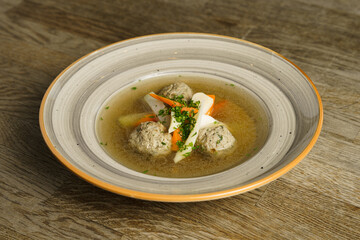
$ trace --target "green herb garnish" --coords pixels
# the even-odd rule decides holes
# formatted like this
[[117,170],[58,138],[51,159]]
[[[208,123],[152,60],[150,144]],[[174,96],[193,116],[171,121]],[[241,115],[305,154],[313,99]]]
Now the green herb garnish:
[[194,150],[195,150],[201,147],[199,146],[201,145],[197,145],[191,148]]
[[198,108],[197,109],[199,108],[200,101],[193,102],[193,100],[190,100],[188,104],[188,107]]
[[[179,127],[179,133],[182,140],[176,142],[176,144],[179,148],[179,152],[186,150],[189,146],[193,149],[199,148],[194,146],[194,142],[186,146],[184,140],[188,138],[196,123],[196,119],[194,118],[195,114],[194,110],[188,111],[182,111],[183,108],[186,107],[197,109],[199,109],[200,101],[193,102],[192,100],[188,101],[185,100],[183,95],[172,97],[171,100],[181,104],[180,106],[168,107],[159,111],[158,116],[164,116],[169,115],[173,116],[176,121],[180,123]],[[196,132],[192,135],[194,136],[198,133]]]
[[109,106],[106,106],[105,108],[106,110],[109,109]]
[[217,140],[216,144],[218,144],[223,140],[223,136],[218,134],[219,140]]
[[164,115],[164,111],[165,112],[162,108],[161,110],[159,110],[158,116],[160,116]]
[[137,87],[133,87],[130,89],[135,90],[137,89]]
[[177,141],[176,144],[179,148],[179,151],[183,151],[184,149],[184,145],[186,144],[182,141]]
[[142,172],[142,173],[146,174],[149,170],[146,170]]
[[165,142],[161,142],[162,145],[166,145],[166,143]]
[[191,152],[188,152],[182,155],[185,157],[186,157],[190,156]]

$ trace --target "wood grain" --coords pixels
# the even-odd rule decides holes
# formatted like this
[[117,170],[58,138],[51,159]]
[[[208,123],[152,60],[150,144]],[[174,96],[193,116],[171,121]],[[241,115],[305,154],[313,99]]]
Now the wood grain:
[[[178,1],[158,0],[148,1],[117,0],[90,1],[84,0],[0,0],[0,239],[360,239],[360,40],[360,5],[358,0],[298,0],[286,1],[190,0]],[[273,49],[293,61],[305,71],[315,83],[322,97],[324,108],[324,123],[322,132],[317,143],[308,156],[291,171],[279,179],[263,187],[238,196],[209,202],[178,204],[149,202],[118,196],[93,186],[72,174],[55,159],[45,145],[38,126],[38,112],[42,97],[52,80],[67,66],[80,57],[102,46],[128,38],[149,34],[176,31],[217,33],[249,40]]]

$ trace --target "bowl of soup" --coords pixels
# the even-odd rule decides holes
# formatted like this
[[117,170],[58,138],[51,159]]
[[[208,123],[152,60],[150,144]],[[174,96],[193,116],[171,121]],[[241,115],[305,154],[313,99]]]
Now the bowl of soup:
[[74,62],[55,79],[46,92],[40,108],[40,126],[45,141],[53,153],[66,167],[85,180],[103,189],[126,196],[145,200],[177,202],[202,201],[227,197],[246,192],[269,183],[287,172],[303,159],[314,145],[320,133],[323,117],[321,99],[314,85],[306,74],[290,61],[276,52],[251,42],[224,36],[195,33],[174,33],[144,36],[115,43],[95,51]]

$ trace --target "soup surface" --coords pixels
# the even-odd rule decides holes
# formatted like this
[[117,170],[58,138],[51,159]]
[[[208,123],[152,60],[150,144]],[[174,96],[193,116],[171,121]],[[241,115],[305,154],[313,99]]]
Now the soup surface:
[[[156,176],[167,177],[197,177],[217,173],[233,167],[247,160],[259,150],[266,140],[268,132],[268,123],[266,113],[257,100],[250,94],[239,86],[218,80],[201,77],[175,75],[177,76],[165,76],[139,81],[117,93],[106,105],[99,114],[97,122],[97,132],[100,143],[111,157],[123,165],[136,171]],[[236,140],[235,145],[230,153],[226,154],[205,154],[198,150],[194,150],[190,156],[177,163],[173,161],[175,153],[165,156],[149,156],[138,153],[131,148],[128,139],[130,134],[136,127],[124,127],[119,124],[118,120],[120,116],[137,113],[152,112],[142,98],[151,91],[156,93],[166,86],[175,82],[183,82],[190,86],[194,93],[199,92],[215,95],[215,104],[223,100],[228,100],[228,103],[213,117],[226,125]]]

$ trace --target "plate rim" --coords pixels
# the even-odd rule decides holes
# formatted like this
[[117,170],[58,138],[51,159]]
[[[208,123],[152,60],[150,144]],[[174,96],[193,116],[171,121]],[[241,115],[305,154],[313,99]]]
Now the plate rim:
[[[228,36],[208,33],[188,32],[174,32],[170,33],[162,33],[146,35],[136,37],[123,40],[106,45],[83,56],[72,63],[58,74],[49,86],[42,99],[39,112],[39,123],[41,132],[46,144],[55,157],[65,166],[79,177],[92,184],[105,190],[118,194],[129,197],[145,200],[167,202],[192,202],[218,199],[232,196],[246,192],[267,184],[285,174],[293,168],[308,154],[315,144],[320,134],[323,122],[323,107],[319,92],[312,81],[305,72],[294,63],[282,55],[266,47],[246,40]],[[67,161],[55,147],[46,132],[44,120],[44,109],[47,98],[51,90],[59,78],[69,69],[83,59],[97,52],[114,45],[125,42],[137,39],[165,35],[198,35],[225,38],[241,42],[261,48],[282,58],[291,64],[303,74],[311,85],[316,95],[319,106],[319,120],[315,131],[309,143],[303,151],[287,165],[273,173],[259,180],[239,187],[213,192],[198,194],[180,195],[164,194],[150,193],[127,189],[107,183],[89,175],[75,167],[74,165]]]

